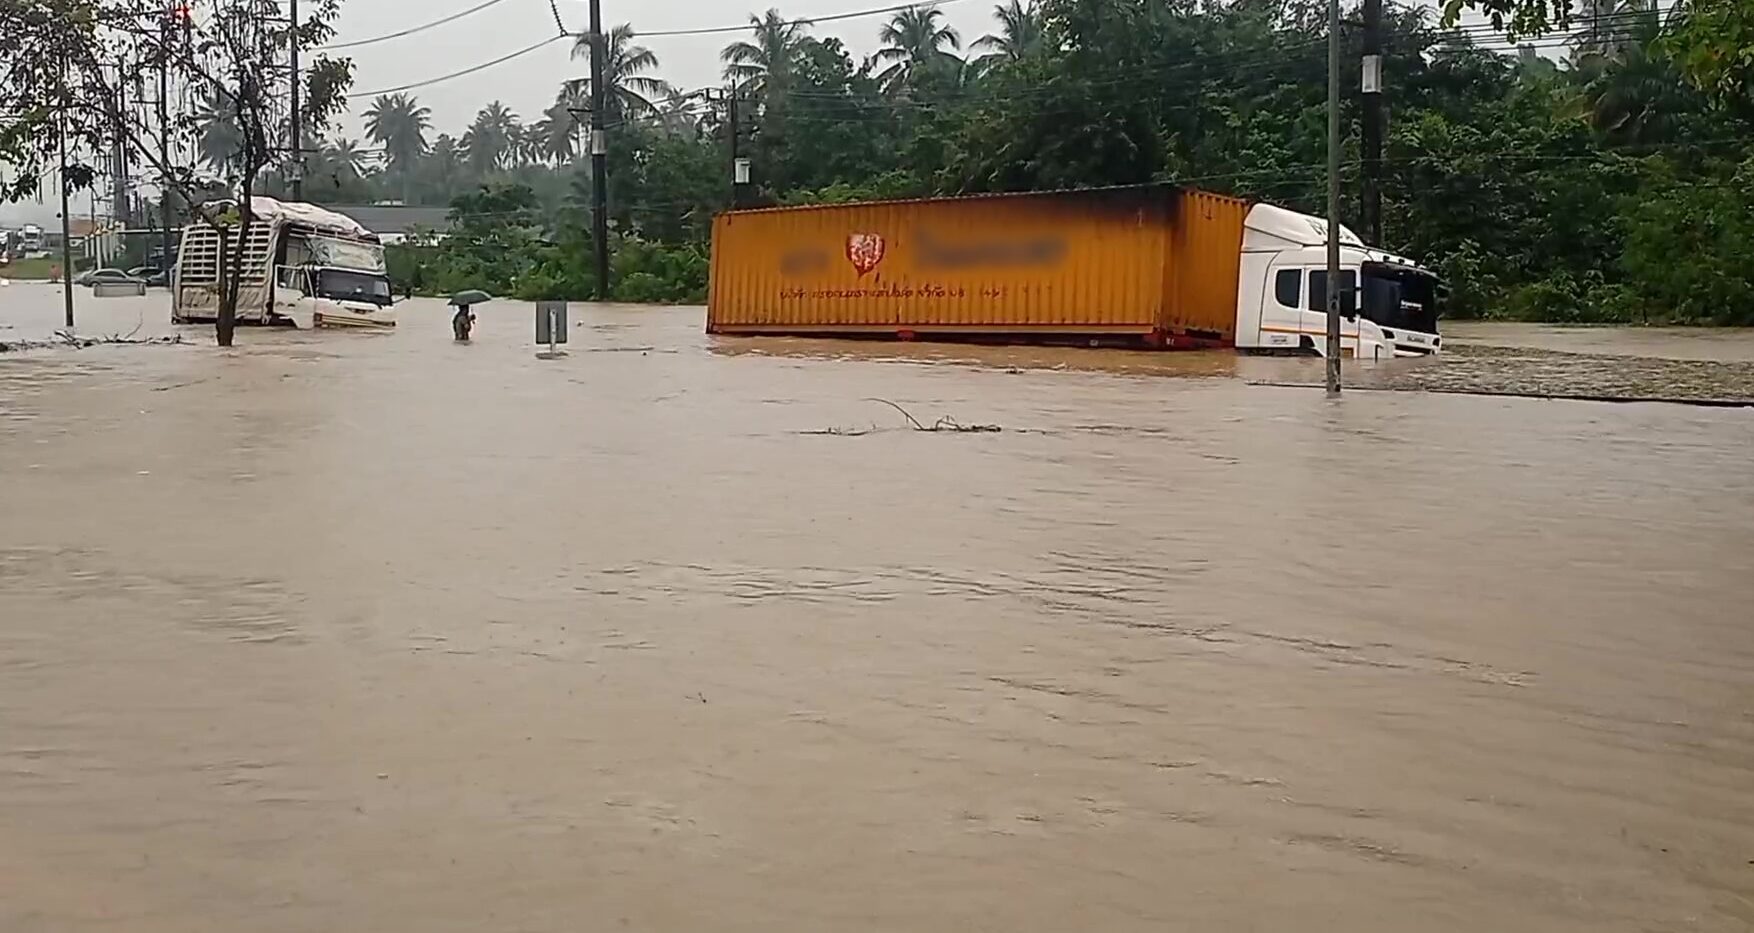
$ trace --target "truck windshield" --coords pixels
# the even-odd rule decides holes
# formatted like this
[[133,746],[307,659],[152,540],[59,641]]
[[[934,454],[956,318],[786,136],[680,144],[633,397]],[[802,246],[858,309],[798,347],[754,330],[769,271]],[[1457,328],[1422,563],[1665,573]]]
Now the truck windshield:
[[339,269],[324,269],[317,274],[317,292],[322,297],[339,300],[348,300],[374,303],[380,305],[388,305],[393,301],[389,282],[383,275]]
[[1364,317],[1384,327],[1437,334],[1439,310],[1439,284],[1436,278],[1420,270],[1389,264],[1365,263],[1361,312]]

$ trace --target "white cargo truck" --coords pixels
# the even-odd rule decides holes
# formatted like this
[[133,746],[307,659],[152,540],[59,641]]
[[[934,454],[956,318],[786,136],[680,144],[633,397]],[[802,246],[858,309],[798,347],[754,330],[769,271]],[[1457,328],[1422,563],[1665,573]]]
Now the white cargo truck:
[[[345,215],[310,204],[257,197],[252,199],[252,222],[243,240],[236,317],[239,324],[288,325],[303,328],[388,328],[396,325],[396,314],[382,246],[375,234]],[[172,283],[174,323],[208,323],[217,319],[220,293],[220,231],[208,223],[198,222],[184,228]],[[223,209],[223,205],[207,205],[211,209]]]

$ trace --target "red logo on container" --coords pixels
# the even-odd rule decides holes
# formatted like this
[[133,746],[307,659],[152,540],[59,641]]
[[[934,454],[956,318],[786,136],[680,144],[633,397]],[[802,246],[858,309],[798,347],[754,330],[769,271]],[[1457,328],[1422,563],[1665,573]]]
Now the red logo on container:
[[876,267],[884,257],[886,249],[886,242],[882,236],[874,233],[857,233],[849,235],[846,245],[846,256],[861,277]]

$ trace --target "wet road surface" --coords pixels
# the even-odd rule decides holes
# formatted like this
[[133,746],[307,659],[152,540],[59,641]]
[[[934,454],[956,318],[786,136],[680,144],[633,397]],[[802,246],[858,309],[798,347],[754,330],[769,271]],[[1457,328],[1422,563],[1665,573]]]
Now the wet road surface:
[[[1297,374],[1304,361],[708,339],[697,310],[581,309],[566,360],[534,360],[528,306],[483,307],[474,346],[451,344],[440,304],[413,302],[394,335],[241,332],[242,347],[103,347],[0,357],[0,931],[1136,930],[1747,930],[1754,916],[1754,411],[1377,392],[1328,403],[1318,392],[1247,385]],[[919,434],[873,398],[1004,431]],[[128,300],[81,309],[96,332],[136,326]],[[39,328],[17,287],[0,294],[0,324]],[[168,329],[142,304],[143,334]]]

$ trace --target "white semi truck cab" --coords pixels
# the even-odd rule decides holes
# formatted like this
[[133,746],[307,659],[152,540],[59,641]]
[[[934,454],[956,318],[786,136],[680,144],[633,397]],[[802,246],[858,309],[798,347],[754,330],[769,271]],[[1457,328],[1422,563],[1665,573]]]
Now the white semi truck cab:
[[[1241,351],[1326,354],[1327,221],[1268,204],[1258,203],[1251,206],[1245,219],[1239,275],[1235,346]],[[1369,360],[1428,355],[1441,351],[1438,323],[1442,285],[1436,274],[1411,260],[1367,246],[1354,232],[1342,226],[1339,237],[1342,299],[1341,352],[1346,357]]]

